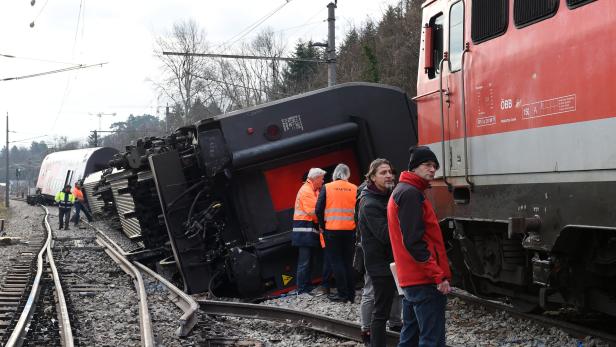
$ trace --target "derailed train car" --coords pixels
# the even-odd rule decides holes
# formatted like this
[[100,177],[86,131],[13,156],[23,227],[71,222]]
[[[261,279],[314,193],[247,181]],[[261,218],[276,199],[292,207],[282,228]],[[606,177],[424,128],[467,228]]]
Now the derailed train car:
[[[133,256],[157,261],[159,269],[165,266],[177,269],[188,293],[215,292],[246,297],[289,291],[295,284],[296,251],[290,244],[290,232],[295,196],[310,167],[320,167],[330,171],[340,162],[348,164],[352,172],[352,181],[358,184],[370,161],[378,157],[388,158],[397,167],[405,167],[408,155],[408,148],[416,143],[416,119],[414,107],[404,92],[396,88],[368,83],[349,83],[234,112],[179,129],[165,138],[142,138],[110,162],[116,170],[103,175],[98,190],[111,192],[125,233],[130,237],[143,243],[144,249]],[[314,277],[319,277],[320,267],[314,266]]]
[[612,72],[616,71],[615,19],[616,2],[585,0],[430,0],[423,3],[423,35],[417,97],[419,143],[430,146],[439,157],[441,168],[433,185],[431,197],[449,245],[449,253],[456,284],[482,296],[508,296],[519,309],[550,308],[564,305],[616,315],[616,136],[616,111]]
[[28,203],[53,203],[55,195],[58,192],[67,184],[75,185],[74,183],[85,178],[92,173],[106,168],[109,162],[119,151],[113,148],[107,147],[97,147],[56,152],[48,154],[43,160],[39,173],[36,185],[37,195],[33,196],[28,196]]

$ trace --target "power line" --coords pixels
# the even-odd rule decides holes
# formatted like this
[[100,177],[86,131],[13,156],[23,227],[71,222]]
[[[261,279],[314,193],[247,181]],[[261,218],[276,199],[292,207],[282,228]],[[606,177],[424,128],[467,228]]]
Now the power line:
[[15,143],[28,141],[39,138],[45,137],[49,136],[45,134],[46,135],[42,135],[28,138],[19,140],[9,141],[9,143]]
[[274,94],[287,97],[293,95],[291,94],[280,92],[270,91],[262,89],[244,86],[219,80],[194,74],[190,74],[196,77],[200,78],[204,80],[213,82],[227,85],[248,90],[251,90],[260,92]]
[[261,60],[269,60],[286,61],[301,62],[324,63],[328,63],[328,60],[308,59],[286,57],[266,56],[235,55],[227,54],[201,53],[170,52],[164,51],[163,55],[193,56],[205,57],[222,58],[242,59]]
[[279,6],[269,13],[259,19],[254,23],[250,25],[226,41],[229,43],[222,43],[215,48],[219,48],[222,46],[227,46],[225,45],[231,46],[243,38],[259,26],[264,22],[275,14],[293,0],[285,0],[285,2]]
[[105,63],[101,63],[88,65],[81,64],[74,66],[61,69],[54,70],[38,73],[27,75],[6,78],[0,79],[0,82],[5,81],[25,79],[30,78],[43,76],[51,74],[83,69],[92,67],[97,66],[102,66],[108,63],[104,62]]

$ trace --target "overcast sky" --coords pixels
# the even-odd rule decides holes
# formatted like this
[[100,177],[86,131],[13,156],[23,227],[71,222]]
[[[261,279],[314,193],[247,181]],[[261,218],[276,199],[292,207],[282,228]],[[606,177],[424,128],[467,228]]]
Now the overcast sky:
[[[12,55],[17,58],[0,57],[0,79],[16,77],[65,68],[75,63],[84,64],[109,63],[103,66],[19,80],[0,81],[0,131],[1,147],[5,142],[5,116],[9,112],[10,141],[27,140],[11,144],[27,146],[34,140],[52,143],[55,136],[67,136],[71,139],[85,140],[90,131],[98,128],[98,117],[90,114],[113,113],[117,116],[102,116],[102,130],[108,130],[111,123],[126,119],[129,114],[140,115],[147,113],[163,117],[165,100],[160,100],[149,80],[156,80],[160,72],[159,63],[153,55],[155,37],[167,34],[174,22],[191,18],[205,29],[208,41],[214,45],[226,42],[247,27],[286,2],[285,6],[244,39],[249,39],[262,29],[268,27],[282,35],[289,55],[298,39],[321,41],[327,38],[327,0],[232,0],[222,1],[200,0],[39,0],[32,7],[29,0],[2,0],[0,4],[0,54]],[[399,0],[339,0],[336,12],[336,32],[338,44],[352,25],[360,25],[369,18],[379,19],[387,6],[398,4]]]

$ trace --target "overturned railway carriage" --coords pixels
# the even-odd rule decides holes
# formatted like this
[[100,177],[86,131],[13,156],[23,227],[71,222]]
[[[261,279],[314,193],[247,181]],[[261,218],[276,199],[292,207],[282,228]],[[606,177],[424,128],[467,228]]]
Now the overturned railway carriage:
[[42,162],[37,181],[36,188],[41,194],[28,199],[33,202],[37,201],[48,203],[53,203],[55,194],[63,189],[66,184],[74,185],[79,180],[83,179],[92,173],[106,168],[109,162],[114,155],[118,153],[118,150],[108,147],[99,147],[95,148],[90,148],[73,150],[56,152],[48,154]]
[[[253,296],[290,290],[295,284],[296,250],[290,245],[290,231],[296,194],[310,167],[320,167],[331,172],[338,163],[348,163],[352,172],[351,182],[359,183],[370,162],[377,157],[389,158],[398,168],[406,164],[409,146],[416,143],[416,118],[414,108],[406,94],[399,89],[375,84],[350,83],[309,93],[234,112],[179,129],[167,137],[142,139],[112,160],[115,171],[103,176],[104,183],[110,186],[125,233],[136,240],[142,241],[146,250],[134,256],[156,258],[159,267],[170,266],[178,269],[187,292],[196,293],[210,290],[243,296]],[[313,266],[315,278],[320,276],[321,266]]]
[[419,142],[432,148],[442,164],[431,195],[450,247],[449,252],[457,284],[481,295],[507,295],[521,307],[549,307],[554,304],[565,304],[616,315],[616,139],[616,103],[614,99],[613,75],[616,70],[616,26],[616,2],[604,0],[433,0],[423,2],[423,34],[416,101],[418,113]]

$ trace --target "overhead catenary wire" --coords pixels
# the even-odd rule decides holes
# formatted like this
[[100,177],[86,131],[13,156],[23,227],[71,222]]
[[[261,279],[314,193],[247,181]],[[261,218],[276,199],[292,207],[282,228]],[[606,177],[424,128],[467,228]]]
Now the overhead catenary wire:
[[219,48],[223,46],[232,46],[247,35],[258,27],[268,19],[278,12],[293,0],[285,0],[285,2],[264,16],[259,19],[255,22],[239,32],[224,43],[219,44],[216,48]]
[[43,76],[53,74],[70,71],[83,69],[98,66],[102,66],[108,63],[104,62],[102,63],[92,64],[88,65],[80,64],[70,67],[38,73],[13,77],[4,78],[0,79],[0,82],[5,81],[18,80],[30,78]]

